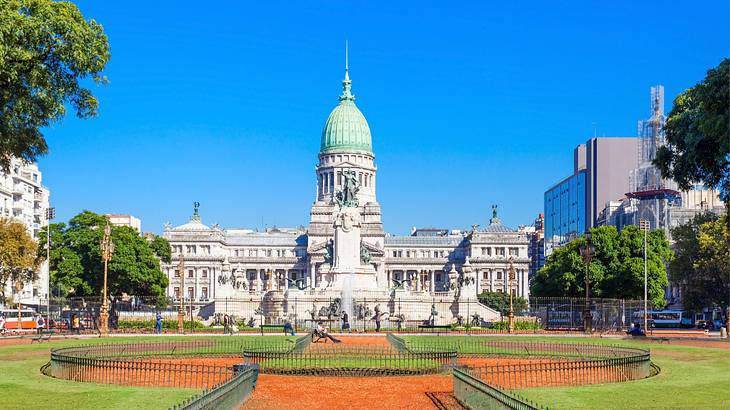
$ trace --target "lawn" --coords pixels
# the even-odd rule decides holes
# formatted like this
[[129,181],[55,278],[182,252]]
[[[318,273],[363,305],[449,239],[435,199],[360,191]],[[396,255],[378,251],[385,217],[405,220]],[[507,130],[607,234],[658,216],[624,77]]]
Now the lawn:
[[[56,379],[45,376],[40,373],[39,368],[48,361],[50,348],[76,346],[81,344],[106,343],[196,340],[196,338],[170,337],[154,337],[145,337],[53,341],[41,344],[8,346],[0,346],[0,391],[4,393],[0,399],[0,409],[23,409],[36,408],[81,410],[86,409],[165,409],[199,392],[199,389],[185,389],[128,387],[75,382]],[[278,336],[266,336],[267,341],[279,343],[285,338]],[[263,341],[262,337],[256,337],[256,341]],[[239,338],[236,336],[220,338]]]
[[[578,387],[522,389],[519,393],[531,400],[554,409],[730,409],[730,344],[725,348],[711,348],[684,346],[627,340],[541,337],[490,337],[489,340],[540,341],[567,343],[618,344],[629,347],[637,347],[651,350],[652,361],[661,368],[661,373],[654,377],[636,381]],[[404,337],[406,342],[422,346],[432,343],[440,347],[449,342],[443,339],[454,339],[450,343],[470,341],[464,345],[473,345],[474,336],[443,337],[441,340],[430,340],[424,337]]]

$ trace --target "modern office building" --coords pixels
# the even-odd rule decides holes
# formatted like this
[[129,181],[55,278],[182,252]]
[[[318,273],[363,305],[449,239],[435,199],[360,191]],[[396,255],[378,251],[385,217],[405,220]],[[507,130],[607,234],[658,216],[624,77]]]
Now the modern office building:
[[[0,217],[13,219],[24,224],[34,239],[38,239],[38,234],[47,224],[45,213],[49,206],[50,190],[42,185],[42,174],[36,163],[27,163],[19,159],[11,159],[10,173],[5,173],[0,170]],[[44,262],[39,269],[37,280],[26,284],[20,292],[16,292],[8,283],[6,287],[6,295],[12,295],[22,303],[29,305],[37,305],[46,298],[48,286],[48,265]]]
[[629,173],[637,164],[636,137],[595,137],[576,147],[573,153],[573,174],[565,178],[548,189],[544,195],[545,237],[545,256],[549,255],[554,247],[559,246],[581,235],[592,227],[597,225],[601,212],[609,201],[623,198],[630,189]]

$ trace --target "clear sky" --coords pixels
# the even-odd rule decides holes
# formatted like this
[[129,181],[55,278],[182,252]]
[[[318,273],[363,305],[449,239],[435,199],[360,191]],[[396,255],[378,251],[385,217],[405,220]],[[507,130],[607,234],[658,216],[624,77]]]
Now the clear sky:
[[687,2],[675,1],[463,2],[327,2],[229,1],[210,3],[187,1],[88,1],[76,1],[83,13],[104,25],[113,53],[106,72],[111,84],[94,88],[101,104],[98,118],[82,121],[69,117],[46,131],[51,153],[39,161],[59,219],[64,221],[85,208],[102,213],[128,213],[141,218],[144,231],[162,232],[163,223],[184,224],[192,211],[192,201],[200,201],[203,221],[228,227],[307,226],[316,183],[315,168],[322,127],[342,88],[345,38],[350,41],[350,71],[357,103],[370,124],[378,169],[378,193],[386,231],[403,235],[413,226],[464,228],[474,223],[486,225],[491,214],[490,204],[498,203],[504,224],[530,224],[542,210],[544,189],[572,172],[572,149],[593,135],[636,136],[637,120],[649,116],[649,86],[665,84],[667,111],[676,95],[700,80],[729,53],[728,1]]

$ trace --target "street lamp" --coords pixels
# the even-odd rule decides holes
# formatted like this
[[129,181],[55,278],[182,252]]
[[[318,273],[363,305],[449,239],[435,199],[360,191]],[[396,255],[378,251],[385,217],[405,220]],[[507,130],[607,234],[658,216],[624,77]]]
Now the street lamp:
[[508,284],[509,300],[508,325],[508,332],[513,334],[514,330],[514,318],[513,299],[513,295],[512,291],[516,277],[515,275],[513,261],[513,257],[509,257],[509,262]]
[[102,294],[102,303],[100,309],[100,335],[105,338],[109,333],[108,321],[109,317],[107,295],[108,286],[107,282],[108,272],[108,263],[114,251],[114,244],[111,238],[111,228],[108,222],[104,229],[104,235],[101,244],[102,257],[104,264],[103,291]]
[[650,226],[649,221],[645,219],[641,219],[639,222],[640,229],[644,232],[644,244],[643,248],[644,264],[644,319],[644,332],[648,331],[648,290],[647,260],[647,237]]
[[184,317],[185,313],[184,309],[185,281],[184,282],[185,274],[184,258],[183,254],[182,249],[180,249],[179,258],[179,266],[178,268],[180,276],[179,308],[178,311],[178,333],[183,334],[184,332]]
[[585,296],[584,319],[584,329],[585,333],[592,333],[592,317],[590,309],[590,305],[589,294],[590,290],[589,273],[590,260],[595,252],[595,247],[591,242],[591,233],[587,232],[585,235],[585,244],[580,246],[579,250],[586,266],[585,277]]

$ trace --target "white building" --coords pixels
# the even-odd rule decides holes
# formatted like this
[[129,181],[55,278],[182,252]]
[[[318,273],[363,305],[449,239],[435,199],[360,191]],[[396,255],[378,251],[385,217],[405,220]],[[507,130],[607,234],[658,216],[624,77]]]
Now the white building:
[[114,226],[124,226],[133,228],[140,233],[142,232],[141,227],[141,220],[133,216],[129,215],[105,214],[109,219],[110,223]]
[[[528,270],[528,235],[501,225],[494,206],[490,224],[480,230],[477,225],[465,232],[442,230],[416,230],[409,236],[386,235],[381,220],[381,209],[377,199],[377,172],[368,123],[354,102],[349,75],[346,69],[342,95],[328,118],[323,129],[315,174],[317,185],[308,228],[290,229],[273,228],[260,232],[249,229],[227,229],[203,224],[197,206],[189,223],[174,227],[166,224],[163,236],[171,242],[173,263],[162,266],[170,280],[168,294],[177,299],[182,292],[199,307],[210,304],[216,312],[243,313],[260,307],[268,317],[280,318],[298,311],[300,315],[308,308],[315,310],[328,298],[341,298],[345,312],[359,307],[347,305],[364,299],[395,312],[394,300],[407,300],[411,305],[402,311],[407,320],[423,320],[432,304],[441,301],[446,308],[438,315],[445,321],[477,313],[485,320],[494,320],[499,314],[477,303],[476,296],[481,290],[509,292],[508,273],[510,266],[515,270],[511,290],[516,295],[529,297]],[[184,271],[180,278],[179,263],[184,258]]]
[[[36,240],[39,232],[47,225],[45,214],[49,204],[50,191],[42,183],[42,174],[35,163],[26,163],[18,159],[11,159],[10,173],[5,173],[0,170],[0,217],[14,219],[24,224],[33,237]],[[36,305],[46,298],[48,286],[48,264],[44,261],[39,270],[38,280],[28,283],[18,295],[9,283],[6,289],[6,295],[19,296],[21,303]]]

